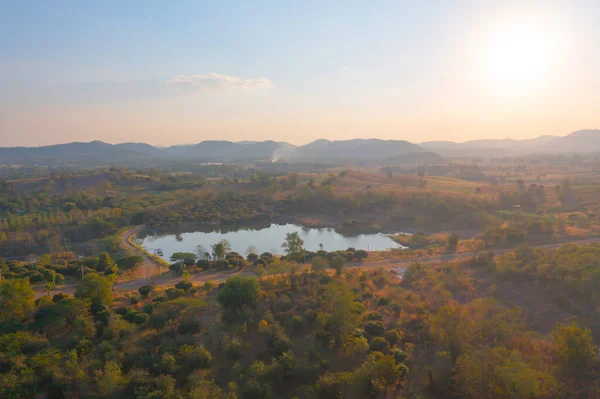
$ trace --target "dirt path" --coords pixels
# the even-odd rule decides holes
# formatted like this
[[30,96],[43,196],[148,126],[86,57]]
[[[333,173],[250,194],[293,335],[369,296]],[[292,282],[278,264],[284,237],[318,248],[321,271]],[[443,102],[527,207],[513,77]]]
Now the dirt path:
[[137,279],[144,278],[160,274],[160,272],[166,272],[162,266],[156,261],[140,250],[129,241],[130,236],[138,233],[140,229],[139,228],[135,228],[123,232],[119,234],[122,244],[132,255],[141,256],[145,260],[135,270],[131,276]]
[[[123,243],[134,255],[144,256],[144,261],[136,271],[136,278],[115,285],[115,292],[123,292],[134,291],[146,284],[153,284],[159,287],[172,286],[182,280],[181,276],[173,276],[170,272],[158,275],[159,264],[130,243],[127,238],[132,234],[137,233],[138,229],[131,229],[120,234]],[[415,262],[428,263],[444,261],[444,262],[469,258],[476,254],[474,251],[468,253],[448,254],[417,258],[403,259],[390,259],[368,262],[348,262],[347,267],[355,267],[363,269],[371,269],[375,268],[394,269],[405,267]],[[251,271],[245,270],[239,271],[215,271],[211,270],[190,276],[189,281],[198,284],[208,281],[219,282],[226,280],[230,276],[238,274],[247,275],[254,275]],[[586,244],[600,242],[600,237],[563,241],[549,244],[533,245],[537,248],[556,248],[569,243]],[[58,287],[51,295],[61,292],[67,294],[75,293],[76,285]],[[497,255],[512,251],[514,247],[492,251]],[[47,295],[46,291],[36,291],[35,299]]]

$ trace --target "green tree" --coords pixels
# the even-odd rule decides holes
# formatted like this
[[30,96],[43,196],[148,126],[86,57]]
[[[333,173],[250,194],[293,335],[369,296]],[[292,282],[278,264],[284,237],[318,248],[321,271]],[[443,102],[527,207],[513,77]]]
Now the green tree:
[[299,235],[298,232],[293,232],[291,233],[286,233],[286,238],[285,242],[280,246],[285,249],[286,254],[296,256],[302,256],[304,252],[304,242]]
[[0,283],[0,324],[15,321],[19,321],[25,318],[34,308],[34,292],[28,279],[14,279],[2,280]]
[[323,329],[332,335],[339,344],[343,344],[350,336],[360,324],[360,312],[362,305],[354,300],[356,295],[347,287],[340,283],[329,283],[326,287],[322,297],[322,303],[321,310],[317,318]]
[[118,396],[119,391],[124,387],[126,380],[122,373],[120,365],[113,361],[107,361],[103,369],[96,372],[96,383],[100,397],[107,398],[112,398]]
[[337,277],[341,276],[344,266],[345,268],[345,262],[346,264],[345,258],[339,255],[335,255],[330,261],[330,266],[335,272]]
[[224,258],[226,253],[230,251],[231,251],[231,245],[229,241],[224,239],[216,243],[211,246],[213,257],[218,260]]
[[259,290],[258,280],[253,277],[249,277],[238,275],[236,275],[228,278],[223,288],[219,292],[217,296],[218,302],[222,305],[224,309],[231,310],[238,310],[245,306],[252,306],[256,301]]
[[184,265],[187,266],[191,266],[195,264],[197,256],[196,254],[188,252],[176,252],[172,254],[170,258],[171,262],[179,263]]
[[558,323],[552,334],[553,339],[560,362],[560,367],[565,374],[575,376],[585,373],[591,361],[597,355],[597,348],[594,344],[592,334],[589,329],[580,327],[574,319],[569,323]]
[[110,306],[112,302],[112,284],[111,280],[95,273],[90,273],[86,275],[77,288],[75,293],[75,297],[80,298],[87,298],[92,300],[92,304]]
[[115,264],[108,252],[105,252],[100,254],[96,268],[98,269],[96,270],[103,272],[112,268]]

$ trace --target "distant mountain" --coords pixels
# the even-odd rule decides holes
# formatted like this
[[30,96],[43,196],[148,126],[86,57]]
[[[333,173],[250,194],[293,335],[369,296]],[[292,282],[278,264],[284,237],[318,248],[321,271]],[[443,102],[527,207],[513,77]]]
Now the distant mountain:
[[546,135],[531,139],[518,140],[512,139],[497,139],[499,140],[488,139],[476,140],[459,143],[448,141],[443,141],[425,142],[420,144],[421,147],[434,151],[446,156],[494,156],[494,157],[528,153],[583,153],[600,152],[600,130],[580,130],[563,137]]
[[553,140],[549,142],[543,147],[546,151],[555,152],[578,152],[583,153],[600,152],[600,129],[590,129],[588,130],[582,130],[576,131],[564,137],[557,137]]
[[321,139],[303,146],[298,147],[292,152],[287,157],[292,160],[351,160],[382,159],[410,153],[420,152],[424,151],[421,147],[408,141],[396,140],[364,139],[359,139],[339,141],[332,141]]
[[508,139],[496,140],[477,140],[460,143],[448,141],[425,142],[418,145],[401,140],[359,139],[336,141],[321,139],[302,146],[295,146],[285,142],[267,141],[245,141],[241,142],[219,141],[206,141],[193,145],[180,145],[164,148],[156,147],[143,143],[126,143],[113,145],[99,141],[84,143],[80,142],[38,147],[0,147],[0,164],[86,165],[137,164],[151,160],[157,160],[161,163],[176,160],[241,162],[258,161],[311,162],[317,161],[334,162],[354,162],[363,164],[376,162],[394,165],[426,163],[430,164],[441,163],[444,157],[499,157],[533,153],[585,153],[600,152],[600,130],[581,130],[564,137],[550,136],[541,136],[535,139],[519,140]]
[[143,154],[154,156],[161,156],[165,153],[160,148],[152,146],[148,144],[142,143],[123,143],[114,145],[114,147],[123,149]]
[[122,161],[128,159],[146,157],[144,153],[98,141],[85,143],[79,142],[65,144],[37,147],[0,147],[0,163],[9,164],[26,164],[35,163],[52,164],[77,163],[100,164],[108,164]]
[[198,159],[211,160],[272,160],[274,155],[287,153],[287,151],[293,150],[294,146],[290,144],[268,140],[261,142],[246,142],[236,143],[228,141],[204,141],[194,146],[188,148],[184,155]]

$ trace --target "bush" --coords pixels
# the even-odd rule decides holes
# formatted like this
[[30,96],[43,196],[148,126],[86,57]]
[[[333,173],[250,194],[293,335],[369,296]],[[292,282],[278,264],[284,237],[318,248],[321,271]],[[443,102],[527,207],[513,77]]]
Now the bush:
[[137,295],[133,295],[135,296],[130,297],[130,303],[133,305],[137,304],[140,300],[140,299]]
[[144,285],[138,289],[138,291],[142,297],[143,298],[147,298],[150,293],[154,290],[154,286],[152,285]]
[[245,306],[252,306],[256,301],[259,290],[258,280],[253,277],[248,277],[237,275],[228,278],[223,288],[219,292],[217,296],[218,302],[227,310],[236,311]]
[[179,275],[183,272],[184,268],[184,266],[182,262],[178,262],[170,265],[169,268],[172,272],[178,275]]
[[388,351],[389,347],[388,342],[382,337],[375,337],[370,341],[369,345],[371,350],[380,352],[385,353]]
[[136,324],[146,324],[150,318],[150,317],[148,314],[144,313],[136,313],[133,317],[133,322]]
[[199,259],[196,263],[196,265],[199,269],[204,270],[208,270],[210,267],[211,263],[209,260],[205,259]]
[[385,334],[386,330],[385,325],[380,321],[370,321],[365,324],[364,330],[369,334],[373,336],[382,336]]
[[179,298],[180,297],[184,295],[185,293],[182,289],[174,288],[168,288],[166,291],[167,298],[170,300]]
[[397,363],[401,363],[405,362],[408,356],[408,354],[404,351],[398,348],[394,348],[393,350],[392,348],[392,354],[394,357]]
[[215,268],[219,270],[225,270],[229,269],[230,263],[226,260],[225,261],[224,259],[213,262],[214,269]]
[[188,291],[193,286],[191,282],[181,281],[182,282],[178,282],[175,286],[175,288],[185,291]]
[[243,346],[242,341],[236,338],[233,338],[227,345],[225,348],[225,352],[227,355],[231,360],[236,360],[240,358],[242,356],[243,352]]
[[190,334],[190,335],[199,333],[201,330],[201,323],[199,319],[195,318],[184,318],[181,322],[178,329],[179,334],[185,335],[186,334]]
[[205,282],[203,287],[205,291],[209,291],[214,287],[214,283],[211,281],[209,280]]
[[69,295],[62,293],[58,293],[52,296],[52,302],[56,303],[61,301],[61,300],[69,298]]
[[387,340],[392,346],[395,345],[401,340],[401,336],[397,330],[389,330],[386,334],[386,338]]
[[381,297],[380,299],[379,297],[378,303],[377,301],[378,306],[385,306],[389,304],[389,300],[387,298]]
[[376,311],[373,311],[365,313],[364,318],[369,321],[382,321],[383,319],[383,317],[381,313]]

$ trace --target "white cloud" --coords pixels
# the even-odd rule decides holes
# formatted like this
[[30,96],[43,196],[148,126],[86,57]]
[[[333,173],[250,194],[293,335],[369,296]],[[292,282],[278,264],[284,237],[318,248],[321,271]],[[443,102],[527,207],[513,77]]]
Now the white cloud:
[[186,89],[204,90],[217,89],[239,89],[262,88],[271,88],[272,84],[270,80],[266,78],[252,79],[244,79],[237,77],[214,73],[208,74],[184,75],[175,76],[166,82],[179,90]]
[[341,68],[343,70],[348,71],[350,68],[348,66],[342,65]]

